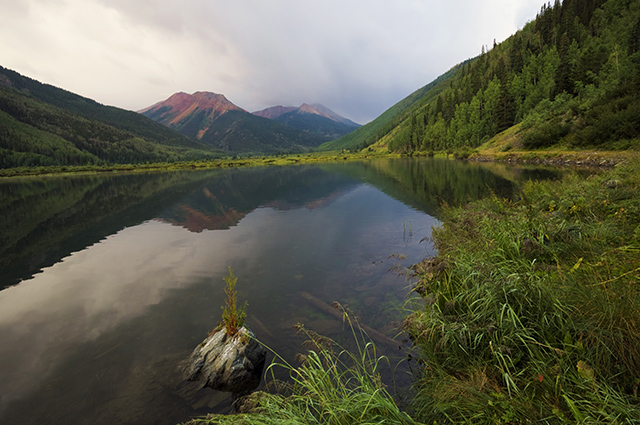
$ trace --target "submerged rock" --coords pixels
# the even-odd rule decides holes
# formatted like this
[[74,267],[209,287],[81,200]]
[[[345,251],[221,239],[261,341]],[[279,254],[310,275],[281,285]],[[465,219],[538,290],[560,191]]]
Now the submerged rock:
[[208,387],[215,390],[229,392],[239,395],[248,393],[257,387],[260,382],[266,358],[266,349],[255,338],[254,333],[245,327],[241,327],[235,335],[229,336],[224,328],[211,335],[196,348],[182,366],[182,380],[187,381],[193,381],[197,383],[199,388]]

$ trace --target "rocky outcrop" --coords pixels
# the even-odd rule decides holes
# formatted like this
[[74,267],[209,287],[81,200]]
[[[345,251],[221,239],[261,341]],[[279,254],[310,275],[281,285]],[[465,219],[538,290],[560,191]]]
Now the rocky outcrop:
[[229,337],[224,328],[211,335],[197,347],[182,365],[182,380],[196,382],[198,388],[208,387],[220,391],[230,392],[236,395],[246,394],[256,388],[260,382],[266,358],[266,349],[256,339],[253,333],[247,327],[241,327],[235,335]]

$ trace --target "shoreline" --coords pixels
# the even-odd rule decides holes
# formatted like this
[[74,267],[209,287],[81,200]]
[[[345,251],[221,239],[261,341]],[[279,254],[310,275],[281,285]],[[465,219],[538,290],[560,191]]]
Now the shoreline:
[[466,160],[481,162],[501,162],[505,163],[564,166],[613,167],[640,159],[640,152],[634,151],[529,151],[497,152],[489,150],[486,150],[472,153]]
[[418,152],[408,155],[386,152],[332,152],[297,154],[281,156],[259,156],[243,158],[232,158],[202,161],[194,161],[170,163],[92,165],[33,167],[27,167],[0,169],[0,180],[21,177],[40,177],[124,173],[157,172],[167,171],[269,166],[274,165],[296,165],[323,162],[411,156],[431,156],[479,162],[497,162],[504,163],[561,166],[584,166],[609,168],[636,160],[640,160],[640,151],[565,151],[561,150],[545,151],[512,151],[504,152],[491,149],[484,149],[471,152],[439,152],[433,153]]
[[231,158],[211,160],[177,162],[173,163],[167,162],[162,163],[91,165],[67,166],[25,167],[0,169],[0,180],[12,178],[27,177],[38,177],[103,174],[126,173],[157,172],[187,170],[221,169],[226,168],[249,167],[260,167],[276,165],[296,165],[336,161],[359,160],[386,157],[398,157],[398,154],[362,153],[352,153],[331,152],[325,153],[294,154],[282,156],[260,156],[241,158]]

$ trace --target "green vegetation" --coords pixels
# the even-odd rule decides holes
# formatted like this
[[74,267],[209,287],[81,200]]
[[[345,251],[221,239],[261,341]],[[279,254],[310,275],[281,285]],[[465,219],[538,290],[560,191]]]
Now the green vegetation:
[[324,143],[317,149],[321,151],[342,150],[360,150],[366,148],[390,133],[396,127],[402,122],[411,111],[414,105],[421,104],[428,101],[436,96],[443,90],[446,85],[446,81],[452,76],[458,67],[455,67],[431,83],[419,89],[387,110],[380,116],[371,122],[344,136],[337,140]]
[[[81,117],[89,121],[97,122],[124,132],[131,133],[146,140],[168,146],[187,148],[202,149],[203,146],[193,140],[183,136],[168,128],[145,118],[135,112],[100,104],[92,100],[53,86],[42,83],[0,66],[0,87],[17,96],[46,105],[52,110],[63,111],[72,116]],[[74,127],[62,125],[69,131],[75,131]],[[31,119],[36,118],[31,111]],[[18,108],[23,107],[18,104]]]
[[[282,154],[304,152],[308,152],[322,143],[323,139],[316,135],[293,128],[279,122],[251,114],[244,111],[228,111],[215,119],[215,125],[212,130],[205,133],[200,141],[215,148],[234,153],[240,153],[247,155]],[[228,129],[228,131],[213,131],[214,128]]]
[[232,336],[236,334],[240,328],[244,326],[246,315],[247,302],[240,308],[237,307],[237,292],[235,288],[237,282],[237,278],[233,273],[231,267],[229,267],[229,275],[223,278],[226,284],[225,289],[225,293],[227,297],[226,304],[223,308],[222,319],[227,335]]
[[637,149],[640,130],[640,3],[631,0],[557,1],[552,5],[545,5],[536,19],[501,44],[495,44],[492,49],[452,70],[416,100],[407,98],[408,106],[400,113],[388,111],[394,118],[384,121],[390,126],[381,132],[374,131],[375,121],[329,146],[347,143],[351,149],[373,145],[371,149],[384,148],[397,152],[427,152],[477,148],[494,136],[516,124],[520,124],[514,146],[535,149],[561,146],[572,149],[595,148],[602,150]]
[[299,330],[308,337],[307,345],[311,349],[299,359],[303,364],[297,368],[282,359],[273,362],[267,370],[273,372],[273,368],[284,368],[290,375],[291,382],[280,382],[273,379],[272,385],[280,390],[274,393],[260,392],[251,394],[244,400],[242,409],[246,412],[238,415],[220,416],[213,415],[205,419],[191,421],[190,424],[324,424],[339,425],[388,423],[401,424],[417,424],[410,416],[400,410],[380,379],[380,370],[389,361],[383,356],[379,356],[375,347],[361,330],[352,314],[339,305],[333,305],[343,312],[343,319],[350,327],[357,347],[354,353],[339,346],[333,341],[299,325]]
[[203,169],[237,167],[254,167],[276,165],[287,165],[365,159],[372,158],[379,156],[389,157],[389,154],[324,152],[320,153],[295,154],[268,156],[241,156],[202,160],[148,163],[136,164],[113,164],[79,165],[75,166],[71,165],[25,166],[6,169],[0,169],[0,177],[8,177],[38,175],[76,173],[146,172],[170,170]]
[[410,408],[416,419],[428,423],[634,423],[640,420],[638,389],[640,382],[640,242],[639,163],[635,162],[601,175],[584,176],[572,175],[559,182],[530,182],[524,186],[519,200],[513,201],[493,197],[447,212],[443,226],[432,233],[439,255],[416,266],[415,271],[421,280],[416,289],[424,301],[405,321],[405,327],[422,354],[423,368],[415,383],[417,395]]
[[352,122],[348,124],[344,122],[335,121],[320,115],[309,113],[302,113],[296,110],[277,116],[274,120],[294,128],[305,131],[316,136],[320,137],[322,141],[327,141],[334,140],[344,135],[352,132],[360,126]]

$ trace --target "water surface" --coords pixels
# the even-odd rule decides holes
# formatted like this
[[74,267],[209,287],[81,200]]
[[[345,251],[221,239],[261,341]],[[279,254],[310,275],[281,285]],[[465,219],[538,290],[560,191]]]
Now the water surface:
[[[439,205],[460,203],[492,193],[508,197],[516,195],[518,183],[531,177],[556,177],[558,172],[427,159],[384,160],[301,166],[145,174],[9,179],[0,183],[0,328],[0,423],[174,424],[198,415],[229,410],[230,395],[207,390],[187,399],[176,390],[175,369],[220,321],[225,276],[230,266],[238,277],[238,299],[248,302],[248,322],[260,340],[291,361],[300,348],[301,338],[292,328],[297,322],[343,342],[348,336],[341,323],[305,300],[301,293],[306,292],[329,304],[336,300],[352,309],[363,323],[393,338],[412,284],[402,270],[434,252],[429,240],[432,226],[438,226]],[[396,347],[382,347],[390,351],[404,348],[400,336]]]

